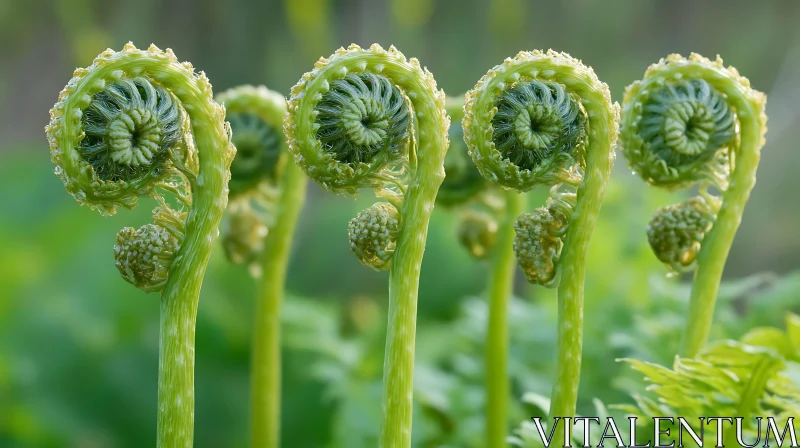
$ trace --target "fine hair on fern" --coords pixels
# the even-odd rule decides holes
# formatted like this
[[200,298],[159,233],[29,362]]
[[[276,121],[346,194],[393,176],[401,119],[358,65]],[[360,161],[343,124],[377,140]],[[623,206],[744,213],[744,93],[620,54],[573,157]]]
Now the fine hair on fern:
[[[513,248],[526,276],[531,283],[558,288],[558,350],[550,416],[571,417],[575,415],[582,349],[584,279],[586,254],[614,160],[614,148],[617,135],[619,107],[611,99],[608,87],[598,79],[593,70],[565,53],[532,51],[522,52],[490,70],[466,96],[463,128],[471,156],[482,175],[489,181],[506,189],[523,192],[538,186],[552,187],[547,206],[519,216],[515,224],[516,233]],[[507,421],[487,435],[487,447],[505,446]]]
[[351,248],[361,263],[377,270],[389,270],[389,317],[384,366],[383,397],[383,418],[380,435],[380,446],[387,448],[410,447],[417,303],[420,269],[430,217],[438,191],[444,177],[443,165],[448,145],[447,132],[449,121],[445,111],[445,95],[437,87],[433,76],[414,59],[407,59],[394,46],[386,50],[376,44],[367,49],[352,45],[318,61],[312,71],[305,74],[291,91],[285,125],[289,149],[298,165],[324,189],[339,194],[355,196],[359,189],[371,188],[382,201],[363,211],[351,221],[348,229]]
[[[648,384],[646,394],[633,394],[635,405],[620,405],[614,407],[636,417],[644,426],[652,425],[653,417],[680,416],[696,429],[701,425],[700,417],[708,418],[708,427],[703,431],[695,431],[705,446],[756,446],[763,440],[764,447],[768,445],[770,423],[762,417],[769,416],[782,429],[790,418],[800,416],[800,385],[793,374],[800,366],[800,345],[797,336],[800,332],[800,317],[790,313],[786,320],[786,330],[766,327],[752,329],[738,341],[727,340],[711,343],[692,358],[676,356],[671,369],[660,365],[636,360],[624,359],[632,368],[641,373]],[[741,423],[729,421],[727,425],[721,420],[712,423],[711,416],[740,417]],[[677,439],[681,430],[676,422],[671,429],[672,438]],[[667,443],[672,439],[668,436],[661,440]],[[651,436],[654,431],[641,431]],[[683,440],[692,442],[688,435]]]
[[[681,356],[691,358],[698,354],[707,342],[714,314],[715,303],[726,260],[741,220],[745,206],[755,182],[755,176],[766,131],[766,96],[750,87],[750,83],[733,68],[724,66],[721,58],[711,60],[694,53],[687,58],[673,54],[648,68],[643,79],[627,87],[623,103],[620,141],[623,153],[633,171],[649,184],[671,190],[698,186],[700,194],[682,203],[658,209],[648,225],[648,239],[657,257],[674,273],[695,271],[686,330],[683,335]],[[710,193],[709,187],[721,191],[720,198]]]
[[[138,229],[124,228],[118,233],[114,250],[115,263],[124,280],[145,291],[159,291],[161,295],[157,444],[164,447],[192,446],[194,424],[194,348],[196,315],[202,281],[228,196],[229,168],[235,153],[224,109],[214,101],[210,83],[202,72],[197,75],[189,63],[180,63],[170,49],[163,51],[154,46],[141,51],[129,43],[119,52],[107,50],[100,54],[89,67],[76,70],[50,112],[51,121],[46,130],[56,174],[79,204],[88,206],[104,215],[113,215],[118,207],[134,208],[140,197],[153,198],[160,204],[153,212],[153,222]],[[163,194],[174,195],[176,205],[169,205]]]
[[251,445],[261,447],[278,447],[280,438],[281,380],[281,352],[280,319],[292,242],[305,198],[307,177],[288,156],[283,129],[283,121],[286,112],[285,97],[262,86],[241,86],[221,93],[217,100],[225,105],[231,126],[233,143],[237,148],[237,154],[231,165],[231,201],[228,224],[222,236],[226,254],[232,262],[249,265],[251,271],[259,280],[254,317],[251,368]]

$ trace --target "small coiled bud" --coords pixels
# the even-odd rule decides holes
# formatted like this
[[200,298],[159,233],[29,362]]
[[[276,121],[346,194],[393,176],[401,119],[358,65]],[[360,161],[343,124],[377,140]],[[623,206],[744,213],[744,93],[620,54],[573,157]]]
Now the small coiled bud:
[[681,203],[667,206],[658,209],[650,220],[647,230],[647,234],[650,245],[657,258],[661,261],[674,273],[683,273],[693,270],[705,235],[713,226],[721,202],[713,196],[695,196]]
[[397,236],[400,228],[399,213],[395,207],[388,203],[381,202],[375,204],[361,212],[349,222],[348,228],[350,247],[361,263],[378,271],[390,269],[392,257],[396,246]]
[[114,250],[115,265],[124,279],[138,288],[148,292],[160,291],[166,283],[168,273],[175,255],[180,246],[179,240],[163,227],[153,224],[147,224],[137,229],[130,227],[123,228],[117,235]]
[[231,178],[229,184],[230,196],[234,201],[248,193],[254,192],[264,183],[274,186],[278,184],[278,179],[285,163],[284,138],[282,123],[286,108],[284,96],[263,86],[244,85],[220,93],[215,99],[226,106],[226,118],[230,123],[232,134],[232,142],[238,151],[231,165]]
[[524,213],[518,217],[514,225],[516,233],[513,246],[518,261],[529,282],[549,287],[557,286],[558,280],[557,273],[558,263],[563,245],[562,238],[567,229],[567,221],[566,216],[552,208],[539,207],[531,213]]
[[226,119],[230,122],[232,133],[232,142],[237,149],[237,153],[231,165],[231,180],[229,184],[231,197],[235,197],[257,185],[264,176],[274,181],[277,176],[277,167],[281,154],[280,135],[273,126],[269,124],[256,114],[248,112],[233,112],[226,115]]
[[238,204],[228,208],[228,220],[223,231],[222,243],[225,254],[229,261],[238,264],[249,265],[255,262],[263,250],[264,240],[268,232],[267,226],[262,216],[246,204],[242,206]]
[[478,259],[485,259],[490,255],[496,243],[498,228],[498,223],[493,217],[486,213],[473,210],[466,210],[460,216],[458,228],[458,239],[462,246],[466,248],[470,255]]

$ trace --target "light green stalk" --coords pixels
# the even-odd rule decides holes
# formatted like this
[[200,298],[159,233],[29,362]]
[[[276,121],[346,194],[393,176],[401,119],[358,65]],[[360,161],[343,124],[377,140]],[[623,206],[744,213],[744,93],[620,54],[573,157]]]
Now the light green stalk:
[[[162,250],[159,260],[170,265],[166,281],[158,276],[165,267],[151,259],[137,258],[137,253],[117,248],[117,265],[126,280],[147,291],[161,290],[160,348],[159,352],[157,445],[161,447],[190,447],[193,443],[194,409],[194,343],[197,308],[202,281],[227,199],[228,168],[235,152],[230,143],[229,131],[224,121],[224,109],[214,102],[211,87],[204,75],[196,75],[189,64],[180,64],[170,50],[164,52],[153,46],[146,50],[138,50],[129,42],[120,53],[108,50],[100,55],[89,68],[78,69],[51,112],[51,122],[47,129],[57,174],[64,182],[67,189],[79,202],[107,214],[114,214],[117,206],[131,208],[136,205],[138,196],[155,196],[163,203],[153,217],[162,230],[167,229],[174,240],[181,242],[177,253],[155,241],[147,241],[153,251]],[[130,79],[145,80],[166,89],[177,101],[187,116],[192,139],[182,134],[181,142],[161,151],[169,151],[168,163],[139,178],[129,178],[122,182],[101,179],[82,154],[80,144],[83,137],[83,112],[92,102],[95,95]],[[157,188],[176,193],[180,203],[189,206],[188,214],[173,210],[163,202]],[[191,192],[191,196],[167,182],[167,176],[179,176]],[[104,150],[113,152],[120,148],[118,139],[110,142],[103,140]],[[124,147],[131,151],[139,151],[137,141],[132,138]],[[118,237],[118,244],[145,243],[123,238]],[[153,103],[145,107],[155,110]]]
[[[701,194],[709,184],[723,191],[721,204],[712,228],[697,242],[700,246],[689,308],[689,318],[680,353],[682,357],[694,358],[707,343],[714,314],[715,303],[726,260],[742,217],[745,206],[755,182],[755,176],[766,131],[766,96],[750,87],[749,81],[732,68],[726,68],[719,57],[713,61],[693,53],[688,59],[673,54],[648,68],[643,80],[635,82],[626,89],[623,118],[623,152],[633,169],[652,185],[673,189],[701,184]],[[673,114],[677,110],[691,111],[689,118]],[[712,197],[710,202],[714,205],[707,214],[712,214],[718,200]],[[662,252],[681,248],[658,247]],[[643,114],[650,114],[647,120],[642,120]],[[699,133],[694,130],[702,127],[706,128]],[[695,266],[688,262],[686,269]],[[674,230],[660,228],[661,232]],[[712,221],[713,216],[703,217]]]
[[[489,311],[485,357],[484,361],[486,398],[487,402],[485,414],[486,428],[486,447],[491,448],[505,447],[508,433],[509,380],[507,368],[508,364],[509,331],[508,326],[508,308],[513,292],[516,262],[513,246],[515,232],[514,225],[517,218],[524,210],[525,202],[525,194],[506,189],[501,196],[502,207],[489,207],[495,216],[491,216],[492,221],[499,220],[493,235],[491,248],[481,247],[481,251],[491,249],[492,259],[488,284],[488,293]],[[440,191],[440,199],[444,192],[463,201],[468,201],[478,194],[476,188],[487,190],[488,184],[476,171],[474,180],[467,174],[471,171],[455,166],[452,174],[446,164],[446,179]],[[452,120],[460,125],[464,115],[464,96],[448,97],[447,110]],[[462,142],[452,141],[448,157],[455,156],[456,146]],[[446,189],[448,178],[452,175],[456,176],[450,186]],[[475,250],[470,250],[471,254],[476,255]],[[451,140],[454,138],[451,126]]]
[[[447,147],[448,120],[444,110],[444,93],[438,90],[431,74],[421,68],[416,58],[408,60],[392,46],[388,51],[375,44],[366,51],[353,44],[347,50],[341,49],[327,59],[320,59],[312,72],[306,73],[293,89],[289,100],[285,131],[296,162],[321,186],[335,193],[356,195],[359,188],[375,188],[389,202],[374,206],[350,224],[354,230],[363,230],[362,220],[379,215],[384,222],[397,222],[392,210],[400,212],[400,229],[385,229],[386,236],[351,235],[351,243],[364,243],[357,251],[363,264],[377,259],[382,267],[390,256],[389,305],[388,328],[384,366],[383,399],[383,418],[380,434],[380,446],[386,448],[402,448],[411,446],[413,384],[417,299],[420,270],[430,218],[439,186],[444,178],[443,163]],[[358,120],[370,134],[361,134],[347,143],[348,147],[361,147],[367,142],[378,142],[383,146],[408,142],[385,141],[394,130],[387,120],[400,120],[392,125],[405,126],[416,124],[415,135],[406,157],[399,151],[379,154],[366,162],[341,162],[337,157],[358,157],[358,154],[335,155],[323,147],[316,132],[321,126],[315,117],[328,113],[315,107],[338,82],[364,83],[363,78],[372,84],[389,81],[403,94],[412,118],[398,119],[399,115],[385,116],[387,108],[374,106],[379,102],[372,94],[350,90],[352,100],[359,103],[335,119],[344,121],[340,138],[347,138],[358,128],[352,120]],[[390,169],[405,166],[405,175]],[[387,247],[375,247],[385,242]],[[353,73],[355,78],[344,78]]]
[[286,273],[293,239],[299,216],[305,200],[307,177],[292,161],[288,161],[281,176],[281,194],[275,218],[275,225],[270,229],[265,241],[261,264],[262,271],[259,287],[259,296],[256,303],[251,369],[251,447],[279,447],[281,396],[281,358],[280,313],[285,291]]
[[722,204],[712,229],[704,238],[698,260],[689,307],[689,320],[682,341],[680,356],[694,358],[707,343],[714,314],[715,304],[726,261],[742,218],[745,207],[756,181],[756,173],[766,130],[766,117],[764,113],[766,97],[762,94],[718,75],[720,69],[698,68],[693,69],[688,67],[684,70],[676,69],[676,73],[684,73],[688,76],[703,76],[718,90],[726,94],[728,100],[736,110],[740,127],[740,144],[735,153],[735,168],[731,175],[728,187],[722,196]]
[[[610,101],[600,92],[595,91],[591,83],[577,83],[572,87],[583,100],[589,119],[590,138],[586,151],[586,167],[583,179],[577,190],[577,203],[571,217],[558,267],[561,278],[558,288],[558,333],[556,374],[551,396],[550,417],[575,417],[582,356],[585,267],[590,242],[603,200],[614,159],[616,125],[613,116],[614,107],[610,107]],[[556,431],[557,437],[562,437],[563,433]]]
[[[489,71],[467,95],[463,126],[472,157],[484,177],[510,189],[526,191],[538,185],[577,185],[576,203],[569,195],[556,194],[553,210],[537,209],[536,214],[524,214],[518,223],[516,251],[530,281],[545,285],[559,284],[558,343],[556,373],[551,400],[550,417],[575,417],[582,351],[583,308],[586,255],[613,164],[619,106],[611,102],[608,86],[600,82],[592,70],[565,53],[532,51],[521,53]],[[552,147],[540,147],[544,143],[558,140],[560,136],[540,127],[533,117],[543,113],[550,114],[548,119],[569,131],[582,129],[576,138]],[[494,126],[493,117],[506,120],[515,109],[514,134],[498,143],[493,140],[496,133],[508,131]],[[545,159],[531,167],[521,167],[512,162],[514,158],[524,160],[524,155],[513,151],[532,151]],[[524,90],[514,90],[519,82],[536,89],[552,89],[547,95],[530,97]],[[579,110],[574,114],[565,113],[579,101],[585,111]],[[536,99],[544,104],[519,104],[526,100]],[[572,168],[577,164],[583,169],[583,176]],[[569,223],[563,236],[564,223],[558,224],[563,218]],[[542,138],[523,139],[542,132]],[[511,102],[503,98],[508,95],[517,95]],[[563,433],[557,430],[555,446]],[[557,266],[551,266],[553,256],[557,257]],[[558,239],[563,237],[563,251]]]
[[[222,92],[217,99],[226,105],[233,133],[233,141],[240,151],[232,163],[231,196],[237,209],[231,207],[230,220],[224,239],[227,255],[231,261],[250,264],[251,272],[259,272],[260,278],[255,305],[251,367],[251,446],[257,447],[278,448],[280,439],[281,379],[281,357],[280,314],[285,292],[286,276],[294,234],[305,199],[307,179],[303,172],[288,158],[282,126],[286,111],[285,97],[262,86],[244,85]],[[268,228],[266,236],[261,235]]]
[[487,448],[505,447],[508,430],[509,380],[507,369],[509,346],[508,313],[508,305],[513,292],[514,276],[516,268],[516,261],[513,250],[514,222],[523,210],[525,203],[525,195],[512,191],[505,191],[505,214],[499,224],[489,283],[489,316],[487,332],[487,342],[485,359],[487,404],[486,408]]

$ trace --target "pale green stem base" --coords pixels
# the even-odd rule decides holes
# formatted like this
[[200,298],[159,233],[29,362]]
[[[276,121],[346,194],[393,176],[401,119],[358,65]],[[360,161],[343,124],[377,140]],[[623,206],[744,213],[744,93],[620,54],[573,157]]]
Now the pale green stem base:
[[513,242],[515,234],[514,225],[516,219],[523,211],[525,195],[510,191],[505,191],[506,204],[505,215],[499,226],[489,286],[489,315],[485,364],[486,368],[486,392],[487,396],[486,417],[486,448],[502,448],[507,446],[506,440],[508,429],[509,380],[507,370],[509,338],[508,323],[508,305],[513,292],[513,288],[516,260],[513,249]]
[[[380,448],[408,448],[411,444],[413,393],[413,378],[417,305],[419,278],[430,216],[441,179],[441,175],[433,174],[426,176],[420,174],[420,178],[432,179],[425,184],[411,185],[406,196],[403,214],[403,227],[400,233],[390,274],[389,296],[389,319],[384,364],[383,399],[384,418],[381,427]],[[420,169],[431,169],[441,172],[441,167],[431,167],[420,164]]]
[[280,313],[285,290],[286,274],[294,233],[305,199],[307,179],[304,173],[292,161],[288,161],[283,173],[282,190],[274,226],[270,229],[265,241],[261,264],[262,270],[255,313],[251,368],[251,446],[262,448],[278,448],[280,439],[281,379],[281,358]]
[[[160,338],[158,392],[157,446],[167,448],[193,446],[194,413],[194,385],[195,327],[199,298],[202,282],[210,256],[212,246],[223,211],[219,198],[213,197],[213,192],[221,189],[212,186],[206,189],[195,188],[195,206],[187,216],[186,237],[170,271],[167,283],[162,293],[160,316]],[[201,166],[201,173],[214,169],[218,168]]]
[[168,298],[163,298],[161,303],[158,396],[158,437],[157,446],[162,447],[191,447],[193,443],[194,407],[194,352],[195,326],[198,301],[196,297],[176,296]]

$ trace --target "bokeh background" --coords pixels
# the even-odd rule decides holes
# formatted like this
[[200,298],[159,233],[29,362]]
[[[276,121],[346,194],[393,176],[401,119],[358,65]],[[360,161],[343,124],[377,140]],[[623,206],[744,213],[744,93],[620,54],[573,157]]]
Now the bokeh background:
[[[98,52],[126,44],[167,46],[208,74],[217,92],[243,83],[264,84],[285,94],[316,59],[350,43],[394,45],[429,68],[448,95],[462,94],[493,66],[520,50],[554,48],[580,58],[610,85],[613,98],[621,102],[625,86],[642,75],[647,66],[671,52],[720,55],[768,95],[769,130],[756,184],[728,263],[714,338],[735,337],[755,325],[780,325],[786,310],[799,307],[800,277],[792,272],[800,265],[800,175],[800,1],[591,1],[537,2],[522,0],[242,0],[232,1],[0,0],[0,419],[0,447],[135,447],[155,443],[158,296],[141,292],[121,280],[113,265],[112,244],[118,228],[147,223],[152,203],[107,219],[76,205],[53,174],[44,132],[49,110],[75,67],[88,65]],[[345,223],[373,200],[368,192],[357,200],[335,197],[312,186],[300,223],[289,275],[285,316],[283,447],[376,447],[387,274],[368,271],[348,251]],[[655,191],[633,176],[620,155],[591,249],[587,283],[587,338],[580,407],[586,413],[596,398],[607,404],[626,403],[642,381],[614,359],[629,356],[668,364],[676,350],[687,297],[686,278],[670,279],[647,247],[644,229],[654,208],[683,199],[685,194]],[[487,265],[471,260],[456,242],[453,213],[436,210],[431,226],[420,289],[415,445],[420,446],[481,447],[482,421],[482,342],[486,312],[483,296]],[[196,390],[196,446],[246,446],[249,341],[254,283],[244,268],[228,264],[218,249],[212,258],[201,299],[197,331]],[[555,304],[553,291],[529,287],[519,280],[512,312],[513,417],[521,422],[534,412],[524,392],[548,394],[555,355]],[[530,195],[531,208],[543,202],[543,191]]]

